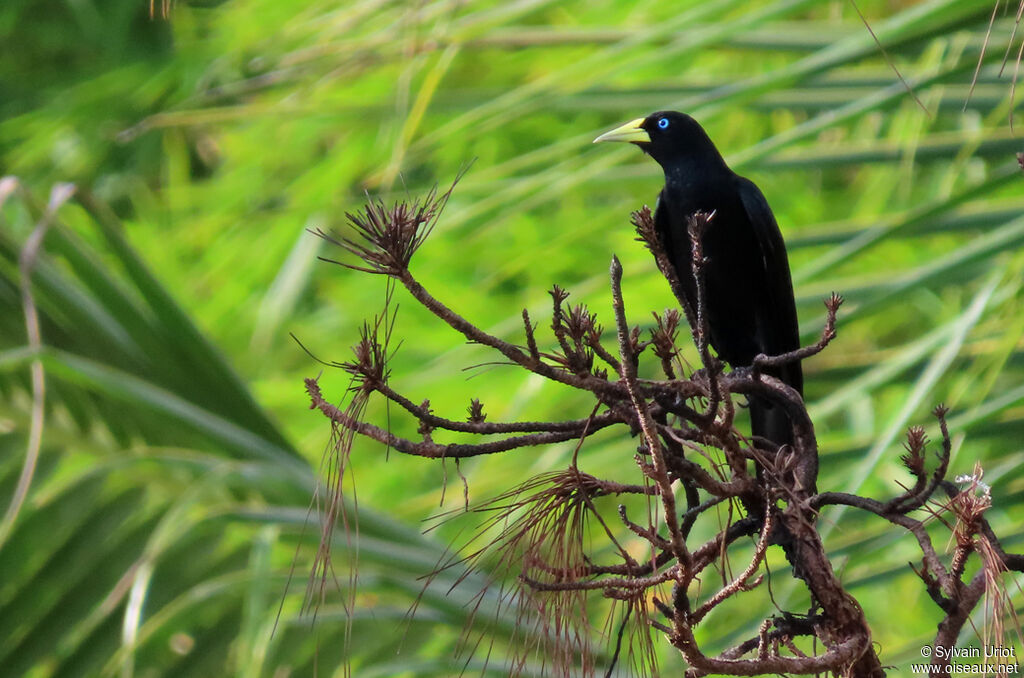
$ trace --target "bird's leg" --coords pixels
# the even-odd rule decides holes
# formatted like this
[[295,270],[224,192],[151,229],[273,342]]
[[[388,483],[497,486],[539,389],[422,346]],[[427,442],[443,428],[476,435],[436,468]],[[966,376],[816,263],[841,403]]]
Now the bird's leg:
[[747,366],[740,366],[732,367],[731,372],[733,375],[741,379],[757,379],[760,374],[760,370],[756,360],[764,354],[759,354],[754,360],[754,364]]

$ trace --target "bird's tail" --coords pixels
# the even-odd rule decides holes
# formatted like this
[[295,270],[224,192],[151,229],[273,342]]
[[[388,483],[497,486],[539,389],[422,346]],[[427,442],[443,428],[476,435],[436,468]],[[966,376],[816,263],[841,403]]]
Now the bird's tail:
[[[755,438],[762,438],[772,443],[780,448],[785,445],[792,445],[794,440],[792,422],[782,406],[760,396],[751,395],[748,400],[751,423],[751,432]],[[803,385],[802,372],[799,363],[782,366],[775,376],[795,389],[802,395]],[[758,464],[758,476],[760,477],[762,470]]]
[[751,431],[753,436],[763,438],[779,446],[791,445],[793,441],[792,425],[788,416],[781,406],[777,405],[762,397],[751,395],[749,399],[749,409],[751,421]]
[[[789,445],[793,443],[792,425],[788,416],[780,405],[774,404],[768,399],[752,395],[749,399],[749,408],[751,419],[751,431],[753,435],[764,438],[778,446]],[[801,364],[797,362],[783,365],[766,372],[794,389],[802,396],[803,392],[803,377]]]

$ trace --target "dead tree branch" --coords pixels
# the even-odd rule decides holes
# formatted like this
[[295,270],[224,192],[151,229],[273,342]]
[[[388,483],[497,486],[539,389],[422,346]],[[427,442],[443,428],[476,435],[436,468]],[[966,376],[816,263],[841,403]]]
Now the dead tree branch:
[[[389,384],[388,322],[366,324],[353,361],[333,364],[353,375],[353,389],[362,399],[377,394],[413,418],[423,440],[404,438],[360,419],[363,408],[343,408],[326,401],[315,378],[305,380],[311,404],[336,427],[376,441],[400,453],[434,459],[463,458],[566,443],[575,445],[572,465],[559,472],[520,480],[499,498],[477,509],[491,515],[481,532],[482,545],[439,566],[437,572],[456,565],[472,570],[491,557],[520,585],[518,600],[529,602],[516,619],[536,615],[549,640],[556,674],[595,674],[596,661],[584,643],[587,596],[601,596],[628,605],[616,642],[622,644],[627,621],[648,658],[652,632],[660,633],[689,663],[688,678],[712,674],[737,676],[832,673],[853,678],[885,676],[864,612],[834,572],[817,527],[818,511],[835,504],[853,507],[909,532],[921,548],[920,566],[911,565],[944,615],[934,643],[952,646],[981,600],[1007,570],[1024,572],[1024,556],[1006,553],[983,514],[992,502],[978,469],[965,490],[948,481],[951,444],[943,406],[934,410],[942,437],[938,462],[929,473],[924,428],[910,428],[902,461],[914,481],[889,500],[818,490],[818,441],[801,395],[765,371],[815,356],[833,341],[842,298],[834,293],[826,301],[825,327],[817,343],[782,355],[757,355],[749,369],[726,371],[710,349],[703,279],[702,234],[715,215],[697,213],[690,220],[693,270],[680,281],[660,243],[649,208],[632,213],[632,221],[682,306],[702,368],[687,379],[678,341],[679,311],[658,314],[648,341],[627,321],[621,264],[613,257],[610,271],[616,348],[605,347],[597,317],[583,304],[567,305],[568,292],[557,286],[551,290],[551,338],[537,336],[538,324],[523,310],[525,348],[484,331],[431,294],[408,268],[452,193],[448,192],[392,206],[373,201],[349,216],[356,238],[317,233],[358,259],[338,264],[398,281],[414,300],[469,341],[491,348],[513,367],[590,395],[591,415],[554,421],[489,422],[479,399],[471,398],[465,422],[436,415],[427,401],[410,398]],[[757,635],[713,657],[698,645],[695,629],[771,577],[764,563],[771,548],[780,547],[813,602],[810,615],[788,611],[760,620]],[[792,425],[792,443],[771,459],[737,431],[735,397],[765,398],[783,409]],[[630,449],[614,482],[583,473],[576,464],[583,446],[595,433],[616,429]],[[951,529],[957,549],[948,558],[936,548],[925,522],[936,517]],[[611,495],[647,502],[646,512],[619,506],[609,513],[598,500]],[[583,525],[590,520],[600,527],[602,543],[586,548]],[[703,543],[692,542],[691,529],[701,521],[717,527]],[[455,434],[489,438],[448,444],[433,439]],[[970,558],[982,560],[980,572],[964,582]],[[649,346],[657,363],[645,366],[642,355]],[[734,576],[731,562],[743,553],[744,564]],[[948,660],[933,666],[935,676],[949,670]],[[713,577],[700,575],[714,565],[722,570]],[[813,637],[813,649],[794,641]],[[709,593],[708,582],[718,578],[721,584]],[[640,377],[659,370],[664,379]]]

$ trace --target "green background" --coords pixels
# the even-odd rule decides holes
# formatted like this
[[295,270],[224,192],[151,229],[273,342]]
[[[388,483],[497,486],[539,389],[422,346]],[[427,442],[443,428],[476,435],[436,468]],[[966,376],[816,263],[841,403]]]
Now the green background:
[[[515,620],[493,588],[481,600],[468,653],[463,635],[477,591],[510,575],[489,563],[449,594],[455,571],[428,587],[411,622],[406,614],[449,542],[464,544],[482,517],[459,516],[423,537],[424,518],[463,507],[456,469],[356,442],[345,493],[358,501],[359,529],[334,534],[334,571],[315,621],[302,599],[320,533],[309,503],[331,435],[327,421],[309,409],[301,378],[319,374],[326,395],[340,401],[348,375],[315,363],[288,335],[325,361],[347,360],[360,324],[383,306],[385,281],[316,260],[340,255],[306,229],[346,229],[345,215],[370,193],[391,200],[446,184],[474,161],[411,269],[429,290],[482,328],[520,343],[522,307],[540,322],[545,347],[550,285],[559,283],[611,325],[606,265],[614,252],[623,260],[628,318],[642,326],[674,300],[627,222],[630,210],[655,199],[661,171],[636,149],[590,145],[599,132],[657,109],[685,109],[702,122],[734,168],[762,187],[786,236],[805,341],[816,339],[831,290],[845,295],[836,342],[805,364],[807,400],[823,451],[820,488],[891,497],[908,478],[897,462],[906,426],[925,423],[936,438],[930,408],[942,401],[951,408],[954,473],[969,473],[979,461],[994,495],[990,518],[1009,549],[1019,551],[1024,517],[1024,363],[1022,359],[1024,200],[1016,154],[1024,145],[1010,123],[1019,34],[1011,38],[1015,8],[1000,7],[987,38],[992,5],[973,1],[859,2],[858,6],[920,102],[907,93],[850,1],[513,2],[180,2],[164,20],[140,0],[6,0],[0,8],[0,172],[19,181],[0,214],[0,499],[13,498],[28,446],[32,397],[29,366],[35,356],[47,372],[46,427],[32,485],[16,520],[0,537],[0,668],[9,676],[307,676],[427,676],[507,674]],[[592,402],[503,365],[429,316],[399,289],[392,386],[445,416],[459,419],[473,396],[483,401],[490,421],[586,417]],[[875,519],[836,510],[821,517],[833,563],[866,611],[884,662],[900,667],[916,659],[941,615],[905,563],[918,557],[914,540]],[[566,468],[574,446],[568,444],[463,462],[471,503],[478,504],[539,473]],[[35,351],[26,340],[18,257],[59,181],[80,187],[57,211],[31,279],[45,346]],[[713,614],[698,637],[710,652],[749,638],[772,603],[759,591]],[[598,476],[636,482],[635,442],[619,432],[593,438],[580,454],[581,469]],[[413,422],[371,400],[367,419],[415,436]],[[594,600],[594,643],[606,659],[603,602]],[[801,595],[776,571],[775,595],[800,610]],[[664,675],[681,675],[681,661],[656,637]],[[543,674],[541,657],[530,654],[525,675]]]

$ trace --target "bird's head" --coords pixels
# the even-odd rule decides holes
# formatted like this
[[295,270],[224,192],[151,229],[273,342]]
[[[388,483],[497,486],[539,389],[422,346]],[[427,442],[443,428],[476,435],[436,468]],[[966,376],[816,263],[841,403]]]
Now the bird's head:
[[635,143],[665,168],[676,163],[710,156],[721,158],[704,129],[690,116],[676,111],[659,111],[642,118],[631,121],[594,139],[594,143],[612,141]]

